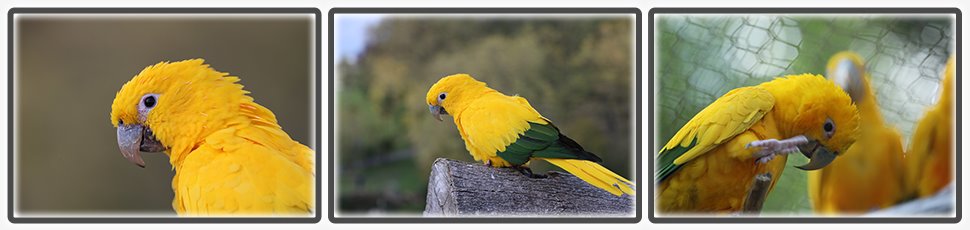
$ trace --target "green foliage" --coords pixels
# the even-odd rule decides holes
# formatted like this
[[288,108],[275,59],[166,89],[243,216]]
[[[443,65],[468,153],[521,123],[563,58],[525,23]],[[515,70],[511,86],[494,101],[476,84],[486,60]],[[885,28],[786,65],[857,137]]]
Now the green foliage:
[[[337,83],[338,175],[341,185],[339,211],[417,212],[423,209],[427,177],[433,159],[441,157],[472,161],[453,122],[440,122],[430,117],[425,100],[426,93],[432,84],[442,77],[457,73],[468,73],[504,94],[524,96],[542,114],[554,122],[561,131],[604,160],[603,165],[628,178],[633,179],[632,131],[633,59],[633,18],[498,18],[490,19],[390,17],[382,20],[371,32],[371,40],[357,60],[342,60],[337,73]],[[406,200],[402,205],[391,206],[379,204],[378,200],[388,200],[387,196],[366,197],[357,194],[378,194],[392,187]],[[554,168],[545,164],[532,164],[537,173]],[[409,166],[401,166],[404,161],[411,162]]]

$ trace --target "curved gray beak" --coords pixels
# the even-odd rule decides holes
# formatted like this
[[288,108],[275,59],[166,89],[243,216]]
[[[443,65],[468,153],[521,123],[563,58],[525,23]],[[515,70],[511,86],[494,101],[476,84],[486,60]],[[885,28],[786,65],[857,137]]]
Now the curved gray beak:
[[445,115],[449,114],[444,110],[444,108],[440,106],[430,105],[429,104],[429,109],[432,114],[437,120],[442,121],[441,115]]
[[831,163],[839,154],[830,150],[824,146],[820,145],[816,141],[812,141],[809,143],[798,147],[803,154],[811,160],[807,164],[800,166],[794,166],[797,168],[808,171],[813,170],[817,170],[823,168]]
[[119,148],[123,156],[130,162],[144,168],[145,164],[140,154],[140,151],[153,152],[159,152],[164,150],[164,149],[160,142],[155,139],[151,130],[146,128],[140,124],[129,125],[127,124],[119,124],[117,131],[117,139]]

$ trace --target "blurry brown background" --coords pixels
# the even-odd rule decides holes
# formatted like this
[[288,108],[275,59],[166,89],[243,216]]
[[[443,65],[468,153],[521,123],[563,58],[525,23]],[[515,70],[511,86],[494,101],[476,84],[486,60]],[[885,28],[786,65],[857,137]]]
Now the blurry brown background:
[[219,15],[202,17],[188,15],[114,16],[20,14],[15,19],[14,102],[15,130],[14,139],[15,175],[15,211],[19,216],[55,213],[68,215],[127,214],[173,214],[171,206],[171,180],[174,175],[168,157],[161,153],[145,153],[146,168],[142,169],[128,162],[121,156],[116,143],[116,131],[109,122],[110,104],[120,87],[147,66],[163,61],[175,61],[192,58],[203,58],[215,69],[242,78],[241,82],[258,103],[272,110],[283,128],[295,140],[316,149],[310,141],[312,76],[312,15],[234,16]]

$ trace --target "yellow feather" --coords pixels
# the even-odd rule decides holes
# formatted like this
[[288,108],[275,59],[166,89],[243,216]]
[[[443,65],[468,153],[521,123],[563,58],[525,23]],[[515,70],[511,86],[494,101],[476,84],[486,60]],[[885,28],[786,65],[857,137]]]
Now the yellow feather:
[[583,168],[583,166],[574,164],[563,159],[542,159],[553,164],[565,170],[571,174],[594,186],[604,190],[618,196],[622,195],[624,193],[619,189],[614,187],[609,183],[607,178],[605,178],[601,175],[597,175],[595,171],[591,171],[587,168]]
[[560,167],[585,181],[597,181],[597,183],[590,183],[595,186],[608,191],[618,196],[624,194],[635,195],[635,188],[633,187],[633,183],[598,164],[594,162],[582,160],[570,159],[559,159],[541,158],[544,160]]

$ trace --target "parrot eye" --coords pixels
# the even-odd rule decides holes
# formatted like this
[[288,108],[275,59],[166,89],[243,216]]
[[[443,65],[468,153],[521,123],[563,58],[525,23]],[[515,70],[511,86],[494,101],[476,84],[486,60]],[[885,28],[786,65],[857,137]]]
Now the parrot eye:
[[446,97],[447,93],[443,93],[439,94],[438,99],[439,97],[439,101],[446,99]]
[[830,138],[834,135],[835,127],[834,122],[829,118],[827,118],[823,126],[824,133],[826,138]]
[[143,99],[143,103],[146,108],[152,108],[154,107],[156,103],[156,99],[154,95],[148,95]]

